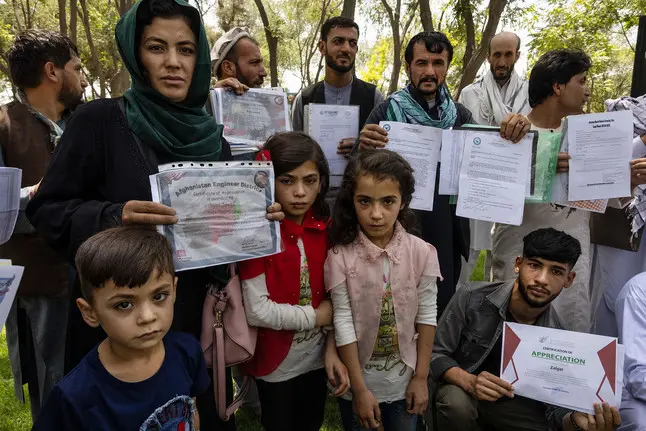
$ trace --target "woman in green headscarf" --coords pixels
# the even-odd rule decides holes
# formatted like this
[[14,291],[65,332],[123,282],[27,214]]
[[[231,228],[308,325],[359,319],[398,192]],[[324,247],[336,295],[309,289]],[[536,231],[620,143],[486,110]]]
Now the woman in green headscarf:
[[[116,38],[120,54],[132,78],[132,85],[122,98],[92,101],[78,110],[67,126],[51,165],[36,195],[27,208],[27,215],[39,233],[73,260],[77,249],[82,242],[99,231],[123,224],[157,225],[176,223],[174,209],[152,202],[148,176],[157,172],[157,166],[164,163],[187,160],[204,161],[231,160],[230,146],[222,137],[222,127],[202,109],[208,97],[210,77],[210,59],[207,39],[198,11],[181,0],[142,0],[121,18],[116,29]],[[202,270],[187,271],[179,274],[173,329],[192,333],[199,338],[202,306],[209,282],[227,282],[226,270],[216,267]],[[102,331],[85,325],[76,305],[72,302],[68,324],[66,370],[71,370],[104,336]],[[203,408],[198,397],[203,430],[228,429],[223,425],[218,426],[211,392],[205,395],[203,402],[211,401],[213,408]],[[268,208],[268,219],[279,220],[284,217],[278,204]],[[72,298],[80,297],[78,278]]]

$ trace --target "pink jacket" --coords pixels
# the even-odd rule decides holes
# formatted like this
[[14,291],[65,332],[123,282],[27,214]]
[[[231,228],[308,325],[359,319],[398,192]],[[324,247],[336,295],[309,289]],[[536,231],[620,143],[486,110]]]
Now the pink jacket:
[[398,335],[400,354],[404,363],[414,370],[416,366],[417,352],[415,322],[418,306],[417,288],[422,276],[441,277],[436,248],[408,232],[397,222],[394,234],[386,248],[382,249],[373,244],[360,230],[354,242],[345,246],[336,246],[329,250],[325,266],[325,285],[327,291],[345,282],[349,293],[357,341],[360,364],[363,367],[371,357],[378,333],[382,300],[384,291],[383,272],[384,258],[390,258],[390,278]]

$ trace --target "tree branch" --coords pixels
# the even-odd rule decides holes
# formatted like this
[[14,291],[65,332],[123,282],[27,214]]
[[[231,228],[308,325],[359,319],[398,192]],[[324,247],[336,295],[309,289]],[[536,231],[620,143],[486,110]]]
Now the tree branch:
[[420,0],[419,3],[420,13],[420,17],[422,24],[424,32],[430,32],[434,31],[432,15],[430,8],[430,0]]

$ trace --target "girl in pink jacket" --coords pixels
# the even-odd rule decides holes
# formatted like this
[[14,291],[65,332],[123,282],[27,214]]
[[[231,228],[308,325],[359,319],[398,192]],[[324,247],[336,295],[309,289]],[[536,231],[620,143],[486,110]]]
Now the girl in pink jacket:
[[325,284],[332,297],[337,344],[341,358],[350,373],[351,391],[338,401],[345,431],[376,429],[382,424],[385,431],[415,431],[417,415],[425,411],[428,401],[427,379],[436,323],[436,281],[440,273],[436,250],[432,245],[409,233],[415,223],[413,211],[409,207],[414,191],[414,180],[411,166],[399,154],[386,150],[365,150],[349,162],[345,171],[329,232],[331,246],[325,266]]

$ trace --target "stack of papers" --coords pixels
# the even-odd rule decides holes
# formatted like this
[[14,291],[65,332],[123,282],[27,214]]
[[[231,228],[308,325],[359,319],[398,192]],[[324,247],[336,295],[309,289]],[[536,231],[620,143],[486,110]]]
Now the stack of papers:
[[259,150],[269,137],[278,132],[291,131],[286,93],[281,91],[261,89],[250,89],[242,95],[238,95],[234,92],[223,89],[211,89],[213,111],[217,122],[224,125],[223,136],[230,144],[233,155]]
[[18,266],[12,266],[11,260],[0,259],[0,330],[1,332],[6,321],[13,302],[18,289],[19,284],[23,274],[24,267]]
[[13,232],[20,209],[21,170],[16,168],[0,167],[0,245],[9,240]]

